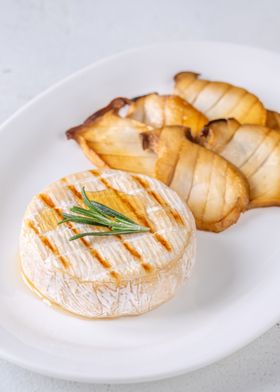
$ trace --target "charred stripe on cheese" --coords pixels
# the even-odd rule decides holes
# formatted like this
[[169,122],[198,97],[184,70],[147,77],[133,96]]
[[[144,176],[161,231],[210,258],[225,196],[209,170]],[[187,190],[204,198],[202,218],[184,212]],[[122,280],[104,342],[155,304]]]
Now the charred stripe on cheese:
[[[28,206],[24,217],[19,244],[21,264],[23,273],[31,283],[31,288],[50,303],[80,316],[91,318],[111,318],[126,315],[137,315],[153,309],[173,297],[177,288],[181,287],[193,264],[195,252],[195,227],[192,217],[181,200],[173,191],[154,179],[144,177],[152,190],[156,191],[172,208],[179,212],[185,225],[178,225],[169,215],[168,211],[160,207],[149,194],[138,186],[129,173],[105,169],[100,173],[123,197],[128,199],[134,208],[154,224],[156,230],[165,237],[172,246],[172,251],[167,252],[151,231],[142,234],[122,236],[129,246],[133,246],[143,259],[143,263],[137,255],[133,257],[124,247],[117,236],[98,238],[86,237],[73,242],[67,242],[73,231],[66,226],[56,226],[60,219],[53,207],[63,214],[74,205],[81,205],[66,185],[65,181],[58,180],[41,191],[50,198],[35,196]],[[95,200],[115,210],[136,221],[135,215],[131,216],[129,207],[116,197],[113,191],[104,186],[98,177],[94,177],[89,171],[68,175],[65,179],[80,192],[84,185],[90,200]],[[49,249],[40,239],[29,225],[30,220],[41,236],[46,236],[52,244],[69,263],[68,269],[64,268],[59,258],[51,253]],[[93,247],[111,264],[112,268],[104,269],[85,247],[87,243]],[[84,227],[88,231],[91,227],[72,222],[79,232]],[[149,211],[157,213],[149,216]]]
[[53,202],[49,196],[43,193],[42,193],[38,195],[38,198],[47,206],[56,212],[56,213],[60,219],[63,219],[63,215],[61,209],[57,207],[56,206],[54,202]]
[[50,241],[47,237],[41,234],[32,221],[30,221],[29,220],[28,225],[38,237],[45,246],[61,261],[62,265],[66,268],[69,266],[69,263],[64,256],[61,255],[58,250]]
[[76,189],[74,185],[70,184],[67,184],[67,187],[72,193],[78,201],[82,202],[82,196],[80,192]]
[[[128,243],[127,243],[121,235],[116,235],[116,236],[120,241],[129,253],[135,258],[141,262],[141,265],[146,272],[150,272],[152,270],[152,266],[147,263],[143,262],[141,254],[139,253],[134,246]],[[68,188],[76,198],[78,201],[82,201],[82,196],[81,194],[72,183],[67,185]],[[80,239],[83,240],[87,242],[84,238]]]
[[42,202],[48,206],[49,207],[53,209],[57,208],[56,207],[54,203],[49,196],[43,193],[39,194],[38,196]]
[[171,251],[172,248],[168,241],[160,234],[156,232],[154,227],[152,223],[142,214],[141,214],[137,211],[136,211],[134,207],[127,198],[124,198],[121,194],[117,192],[105,178],[101,176],[99,172],[93,169],[92,168],[89,172],[93,175],[98,177],[101,182],[102,182],[104,186],[112,190],[119,199],[126,204],[137,218],[140,224],[149,227],[150,231],[154,235],[156,239],[166,250]]
[[169,213],[171,214],[175,221],[179,224],[184,224],[183,220],[179,213],[175,210],[170,207],[167,203],[160,195],[150,188],[149,184],[142,178],[134,176],[132,176],[135,182],[143,188],[155,201]]
[[[94,256],[102,266],[106,269],[110,269],[112,267],[111,266],[108,261],[101,256],[98,251],[91,247],[91,244],[83,237],[79,239],[87,249],[88,249],[92,256]],[[53,201],[48,195],[44,194],[40,194],[39,196],[40,200],[46,204],[49,208],[55,209],[60,216],[63,219],[63,215],[60,209],[58,209]],[[75,235],[80,234],[80,233],[76,227],[71,222],[67,222],[69,227]],[[110,275],[115,276],[116,273],[112,273],[115,271],[112,271]],[[77,190],[75,191],[79,193]]]

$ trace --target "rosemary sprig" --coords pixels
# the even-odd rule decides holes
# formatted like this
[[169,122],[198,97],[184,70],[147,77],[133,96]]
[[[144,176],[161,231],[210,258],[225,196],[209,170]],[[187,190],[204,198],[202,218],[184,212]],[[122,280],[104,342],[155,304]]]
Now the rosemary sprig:
[[104,236],[141,233],[149,231],[149,227],[142,226],[132,220],[124,215],[102,204],[89,199],[84,188],[82,190],[82,196],[84,204],[89,208],[87,209],[77,206],[72,207],[70,211],[75,214],[63,213],[63,220],[57,224],[62,224],[67,222],[71,222],[109,228],[107,231],[101,231],[85,232],[73,236],[68,240],[72,241],[85,236]]

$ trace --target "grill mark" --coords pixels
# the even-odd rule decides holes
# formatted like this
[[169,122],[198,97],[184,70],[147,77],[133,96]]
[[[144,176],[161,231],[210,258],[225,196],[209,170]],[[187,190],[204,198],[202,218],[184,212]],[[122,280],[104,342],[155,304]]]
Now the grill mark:
[[79,191],[77,190],[75,186],[71,184],[67,184],[67,188],[70,190],[77,200],[82,201],[82,197]]
[[[62,220],[63,218],[63,214],[60,208],[56,207],[56,206],[52,200],[47,194],[42,193],[38,195],[38,197],[41,201],[44,204],[49,208],[55,212],[58,218]],[[65,222],[65,223],[71,230],[71,223],[69,222]]]
[[[92,256],[96,258],[101,265],[106,269],[110,269],[111,267],[110,263],[104,258],[103,258],[97,250],[91,247],[91,244],[83,237],[81,237],[80,240],[83,244],[89,251]],[[74,234],[79,234],[79,232],[72,224],[72,230]]]
[[28,227],[33,230],[33,231],[38,237],[41,241],[61,262],[64,267],[67,268],[69,265],[68,261],[61,255],[56,247],[52,244],[48,238],[41,234],[32,221],[28,221]]
[[143,261],[143,259],[141,255],[132,245],[128,243],[123,240],[122,236],[117,236],[120,238],[121,242],[123,245],[133,257],[141,262],[141,266],[145,271],[146,272],[151,272],[153,269],[152,265]]
[[[46,194],[39,194],[39,199],[48,207],[54,210],[58,214],[61,219],[63,219],[63,214],[61,209],[55,205],[51,198]],[[71,222],[66,222],[67,226],[70,227],[71,227]]]
[[[111,267],[107,260],[102,257],[97,250],[93,249],[90,244],[84,237],[79,239],[83,244],[89,251],[93,257],[95,257],[102,266],[106,269],[110,269]],[[32,228],[46,246],[61,260],[62,264],[66,267],[65,260],[63,256],[59,255],[57,249],[53,247],[49,240],[45,236],[43,241],[40,234],[35,225],[32,225]],[[48,195],[44,194],[40,194],[39,197],[42,201],[44,203],[49,207],[56,210],[60,217],[63,217],[62,213],[60,209],[56,207],[54,203]],[[134,247],[127,243],[122,240],[121,236],[117,236],[121,241],[124,247],[137,259],[142,260],[142,257],[139,253]],[[73,194],[77,199],[82,200],[82,196],[73,185],[68,184],[67,187]],[[154,268],[149,264],[142,261],[141,265],[143,269],[147,272],[151,272]],[[67,222],[68,227],[71,229],[74,234],[79,234],[79,232],[76,228],[71,222]],[[115,271],[110,271],[110,275],[117,280],[119,279],[119,274]]]
[[125,198],[115,190],[107,180],[100,176],[100,175],[96,170],[92,169],[90,171],[94,176],[98,176],[98,177],[103,184],[105,186],[113,191],[116,196],[117,197],[124,203],[126,203],[129,208],[132,212],[137,218],[139,222],[140,223],[145,226],[149,227],[150,230],[156,239],[166,250],[171,251],[172,249],[171,245],[169,243],[163,236],[156,232],[151,222],[149,222],[143,214],[139,214],[138,211],[135,210],[133,205],[129,202],[129,200]]
[[142,260],[142,257],[138,251],[132,246],[131,245],[124,241],[123,240],[121,236],[119,236],[119,237],[122,242],[122,243],[124,246],[129,252],[130,253],[136,258],[140,260]]
[[182,218],[178,212],[169,206],[167,202],[157,193],[154,190],[150,189],[149,185],[143,178],[135,177],[137,176],[132,176],[135,182],[148,192],[146,193],[148,193],[158,204],[169,212],[177,223],[183,225],[184,223],[183,219]]
[[145,271],[149,273],[152,272],[153,269],[151,265],[147,263],[143,263],[142,266]]
[[[83,244],[89,251],[93,257],[95,257],[102,266],[106,269],[112,268],[111,267],[111,266],[107,261],[107,260],[102,257],[97,250],[93,249],[90,244],[86,239],[82,237],[82,238],[79,239]],[[42,201],[49,207],[56,210],[59,214],[62,218],[63,216],[61,210],[56,207],[54,203],[48,195],[44,194],[40,194],[39,196]],[[74,226],[72,222],[67,222],[67,225],[72,231],[74,235],[80,234],[80,233],[76,227]],[[80,198],[82,197],[73,185],[67,185],[69,189],[73,192],[74,195]],[[79,196],[76,195],[78,194]]]
[[[80,239],[83,243],[96,258],[97,258],[101,265],[105,268],[111,268],[110,264],[95,250],[96,253],[93,254],[93,250],[90,246],[90,245],[86,239],[82,237]],[[123,240],[122,236],[118,235],[119,236],[116,236],[131,255],[135,258],[142,261],[142,257],[136,249],[131,245],[127,243]],[[82,197],[81,195],[75,187],[74,185],[67,185],[68,188],[73,194],[76,198],[82,201]],[[115,271],[111,271],[111,276],[118,275]],[[77,231],[76,235],[78,232],[76,228],[72,228]],[[146,263],[141,263],[141,267],[142,265]],[[98,256],[95,255],[97,254]]]
[[172,249],[172,248],[169,242],[160,234],[153,231],[153,233],[158,242],[161,243],[161,244],[166,250],[170,252]]
[[89,171],[93,176],[98,177],[101,175],[99,171],[94,169],[90,169]]
[[49,207],[53,209],[55,209],[55,207],[56,207],[54,203],[47,194],[40,193],[38,197],[39,197],[41,201]]
[[[96,174],[98,175],[100,180],[104,186],[112,190],[113,191],[115,196],[120,199],[123,203],[127,205],[132,213],[132,214],[136,216],[138,220],[141,224],[149,227],[152,232],[153,230],[153,228],[151,224],[146,218],[146,217],[141,214],[138,213],[128,199],[124,197],[115,190],[107,180],[101,177],[99,173]],[[95,175],[96,171],[95,170],[91,170],[90,172]]]
[[110,271],[110,274],[114,279],[119,280],[120,276],[119,275],[116,271]]
[[[63,215],[62,210],[58,207],[57,207],[53,201],[47,194],[42,194],[41,192],[38,197],[45,205],[55,211],[61,219],[63,219]],[[65,222],[65,223],[71,230],[73,227],[73,226],[71,222]]]
[[[143,259],[140,253],[130,244],[124,241],[123,237],[120,234],[119,236],[115,236],[120,240],[121,243],[130,254],[138,261],[139,261],[140,266],[146,271],[144,272],[151,272],[153,268],[152,265],[149,264],[145,262],[143,262]],[[147,267],[148,265],[148,269]]]

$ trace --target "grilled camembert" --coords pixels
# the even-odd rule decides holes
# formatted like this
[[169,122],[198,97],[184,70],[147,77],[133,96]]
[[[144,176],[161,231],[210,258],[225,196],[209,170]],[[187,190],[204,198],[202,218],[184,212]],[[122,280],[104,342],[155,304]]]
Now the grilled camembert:
[[[191,213],[175,192],[155,179],[141,175],[112,170],[98,170],[94,169],[65,177],[47,187],[43,192],[34,197],[27,209],[24,217],[20,239],[20,255],[23,275],[28,286],[42,298],[64,310],[89,318],[99,318],[118,317],[124,315],[136,315],[149,311],[171,298],[189,275],[195,257],[195,225]],[[140,224],[149,228],[148,232],[136,234],[118,235],[107,237],[85,237],[69,242],[71,236],[87,231],[92,231],[92,226],[69,222],[58,226],[64,214],[74,205],[83,206],[81,191],[84,186],[90,199],[101,203],[129,217]]]

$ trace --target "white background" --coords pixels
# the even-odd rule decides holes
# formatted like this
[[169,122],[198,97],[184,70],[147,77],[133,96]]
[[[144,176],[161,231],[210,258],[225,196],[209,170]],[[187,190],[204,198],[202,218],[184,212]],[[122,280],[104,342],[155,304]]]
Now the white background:
[[[76,70],[100,58],[128,48],[159,42],[182,40],[214,40],[235,42],[280,51],[280,0],[237,0],[233,1],[211,0],[194,0],[190,1],[176,0],[143,0],[139,1],[125,0],[0,0],[0,121],[4,120],[17,109],[45,88]],[[163,381],[134,385],[90,385],[57,380],[34,374],[1,360],[0,365],[0,390],[27,392],[65,391],[70,392],[131,392],[165,392],[182,391],[202,392],[206,391],[229,392],[239,392],[280,391],[280,325],[276,325],[273,329],[247,347],[223,361],[194,373]]]

